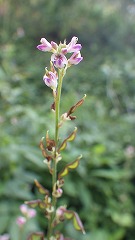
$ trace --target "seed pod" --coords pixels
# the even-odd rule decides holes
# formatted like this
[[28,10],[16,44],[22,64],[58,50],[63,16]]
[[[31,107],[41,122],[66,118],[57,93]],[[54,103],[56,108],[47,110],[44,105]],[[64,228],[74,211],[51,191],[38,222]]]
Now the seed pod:
[[86,93],[83,98],[76,103],[76,104],[71,107],[67,114],[67,116],[70,116],[76,109],[77,108],[82,105],[86,97]]
[[46,189],[35,179],[35,184],[41,194],[48,195],[49,195],[49,191]]
[[80,159],[82,158],[82,155],[80,155],[76,160],[71,163],[67,164],[65,168],[58,174],[58,179],[60,179],[68,174],[70,169],[76,169],[78,167]]
[[59,152],[65,149],[67,145],[68,140],[69,141],[73,141],[75,139],[77,130],[77,127],[75,127],[74,131],[63,141],[58,150],[58,152]]
[[65,218],[69,220],[72,219],[73,221],[73,225],[76,230],[81,231],[82,231],[83,234],[85,234],[85,231],[82,223],[79,216],[76,212],[69,210],[65,210],[64,215]]

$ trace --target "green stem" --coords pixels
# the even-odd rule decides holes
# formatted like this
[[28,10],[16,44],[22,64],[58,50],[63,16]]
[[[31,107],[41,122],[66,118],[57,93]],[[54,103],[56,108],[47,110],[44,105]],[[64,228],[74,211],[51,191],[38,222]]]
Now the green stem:
[[19,240],[22,240],[23,238],[23,227],[24,226],[20,227],[19,232]]
[[[56,158],[58,145],[59,137],[59,126],[60,110],[60,103],[61,95],[62,83],[64,75],[63,69],[59,69],[59,77],[58,88],[55,103],[55,153],[54,155],[55,157],[53,161],[53,167],[52,184],[52,192],[53,190],[54,184],[56,183],[57,179],[57,165]],[[47,239],[50,240],[50,238],[52,234],[52,223],[54,219],[56,210],[56,206],[57,198],[54,196],[52,196],[52,207],[54,208],[54,212],[51,215],[48,225],[48,232]]]
[[[56,157],[57,150],[59,138],[59,125],[60,105],[61,93],[62,85],[63,75],[61,70],[59,68],[59,78],[58,89],[56,99],[56,104],[55,102],[56,108],[55,123],[55,159]],[[57,178],[56,174],[57,176],[57,164],[55,160],[54,161],[53,176],[52,187],[53,187],[57,179],[55,178]]]

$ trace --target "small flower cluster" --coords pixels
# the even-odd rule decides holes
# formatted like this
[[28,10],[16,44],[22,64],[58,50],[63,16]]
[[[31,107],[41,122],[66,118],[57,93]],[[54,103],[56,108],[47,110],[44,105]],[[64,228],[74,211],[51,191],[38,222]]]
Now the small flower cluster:
[[[41,38],[41,44],[36,47],[41,51],[46,52],[52,52],[51,59],[51,69],[49,72],[46,67],[46,72],[43,78],[43,80],[47,86],[53,89],[56,89],[57,87],[58,75],[56,70],[54,69],[65,69],[65,70],[72,65],[76,65],[80,62],[81,62],[83,58],[81,55],[80,51],[82,47],[81,44],[77,44],[78,38],[74,36],[71,40],[69,44],[68,43],[67,45],[65,40],[64,43],[59,42],[61,43],[58,45],[54,42],[52,40],[50,44],[45,38]],[[67,53],[72,53],[72,54],[69,59],[67,59],[66,54],[69,54]]]
[[125,156],[130,159],[131,157],[132,159],[135,155],[135,147],[131,145],[130,145],[126,147],[125,152]]
[[23,226],[27,221],[27,220],[36,216],[36,210],[28,207],[26,204],[22,204],[20,207],[20,210],[23,215],[24,216],[19,216],[16,221],[16,223],[19,227],[23,227]]
[[0,235],[0,240],[9,240],[10,238],[8,234],[3,234],[5,235]]

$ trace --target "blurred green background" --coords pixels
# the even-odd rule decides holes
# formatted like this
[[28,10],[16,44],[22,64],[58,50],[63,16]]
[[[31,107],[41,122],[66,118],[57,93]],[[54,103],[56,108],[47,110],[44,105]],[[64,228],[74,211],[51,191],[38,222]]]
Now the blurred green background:
[[[86,93],[87,97],[83,106],[77,110],[77,120],[66,124],[62,134],[66,136],[75,126],[79,127],[76,141],[69,145],[63,156],[65,163],[73,160],[82,152],[83,158],[77,170],[71,173],[65,178],[64,195],[61,204],[66,203],[70,209],[76,210],[82,219],[87,235],[83,236],[74,230],[68,221],[64,226],[63,232],[68,236],[81,240],[135,240],[135,136],[134,132],[135,122],[135,0],[22,0],[0,0],[0,30],[1,36],[0,43],[0,59],[1,63],[0,72],[0,170],[0,234],[9,233],[12,240],[18,240],[18,235],[15,219],[20,214],[19,207],[25,200],[35,199],[39,196],[34,185],[35,178],[47,188],[51,187],[51,181],[40,150],[38,146],[41,138],[48,129],[52,130],[54,117],[50,109],[52,102],[51,90],[45,86],[42,80],[44,72],[44,67],[49,66],[50,53],[44,53],[37,50],[35,45],[39,45],[41,36],[59,43],[66,38],[68,43],[73,36],[77,36],[83,47],[81,51],[84,59],[80,64],[69,69],[64,80],[61,107],[64,113]],[[43,229],[46,224],[39,209],[38,216],[27,227],[26,232]]]

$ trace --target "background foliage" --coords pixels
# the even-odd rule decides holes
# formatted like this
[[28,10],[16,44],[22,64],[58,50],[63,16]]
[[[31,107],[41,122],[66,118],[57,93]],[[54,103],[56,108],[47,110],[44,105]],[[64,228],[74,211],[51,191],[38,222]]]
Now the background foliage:
[[[83,158],[77,171],[69,174],[66,178],[66,183],[64,187],[64,198],[61,202],[66,202],[68,206],[77,210],[85,226],[87,234],[83,236],[73,230],[71,225],[67,223],[63,231],[68,235],[76,239],[109,240],[134,240],[135,232],[135,185],[135,139],[134,135],[135,119],[135,59],[134,55],[135,43],[135,1],[131,0],[34,0],[0,0],[0,13],[1,19],[0,24],[1,40],[0,59],[1,63],[0,72],[0,132],[1,136],[0,147],[0,234],[8,232],[13,240],[18,240],[18,234],[15,220],[19,214],[19,205],[26,200],[35,199],[38,195],[33,183],[35,178],[49,188],[50,184],[50,177],[42,161],[43,157],[38,147],[41,137],[45,135],[46,130],[53,128],[53,115],[50,110],[51,100],[51,92],[42,81],[45,66],[48,66],[49,53],[44,54],[36,50],[36,46],[42,37],[58,42],[65,39],[70,40],[72,36],[78,36],[80,42],[83,46],[82,53],[84,60],[80,65],[69,69],[67,76],[64,81],[62,108],[64,112],[86,93],[87,98],[82,108],[77,110],[77,121],[66,125],[63,135],[67,133],[76,125],[78,126],[78,135],[73,145],[68,145],[68,149],[64,154],[64,161],[68,162],[83,152]],[[39,230],[45,225],[39,209],[38,217],[27,226],[27,231]]]

